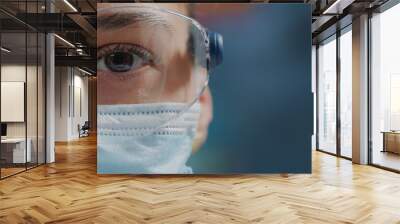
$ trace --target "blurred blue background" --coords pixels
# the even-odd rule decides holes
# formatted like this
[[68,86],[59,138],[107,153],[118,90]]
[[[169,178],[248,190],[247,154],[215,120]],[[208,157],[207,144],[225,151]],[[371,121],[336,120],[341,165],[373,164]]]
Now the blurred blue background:
[[192,156],[188,163],[193,169],[194,173],[311,173],[311,141],[313,122],[313,102],[311,88],[311,8],[306,4],[241,4],[248,9],[228,15],[211,16],[207,19],[198,18],[203,25],[211,30],[221,33],[224,38],[224,62],[210,76],[210,86],[214,103],[214,118],[209,129],[209,136],[204,146]]

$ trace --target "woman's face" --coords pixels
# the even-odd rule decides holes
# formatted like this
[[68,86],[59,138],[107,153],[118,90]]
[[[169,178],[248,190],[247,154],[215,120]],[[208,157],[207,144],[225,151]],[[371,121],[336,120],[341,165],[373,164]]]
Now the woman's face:
[[143,4],[133,3],[131,7],[126,7],[128,4],[104,3],[99,5],[97,45],[98,75],[98,104],[128,104],[170,102],[188,103],[196,98],[200,88],[205,85],[207,74],[206,69],[195,65],[189,42],[192,24],[182,17],[160,10],[161,7],[181,14],[187,14],[187,4]]

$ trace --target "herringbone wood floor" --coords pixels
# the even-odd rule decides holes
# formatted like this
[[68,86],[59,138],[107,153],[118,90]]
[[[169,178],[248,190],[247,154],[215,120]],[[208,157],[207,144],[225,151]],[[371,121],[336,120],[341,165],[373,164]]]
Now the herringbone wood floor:
[[87,138],[81,141],[57,145],[57,163],[40,167],[7,179],[0,181],[0,223],[174,223],[374,223],[400,223],[400,175],[367,166],[352,165],[351,162],[318,152],[313,153],[313,175],[290,175],[286,177],[278,175],[197,176],[97,176],[96,171],[96,143],[94,138]]

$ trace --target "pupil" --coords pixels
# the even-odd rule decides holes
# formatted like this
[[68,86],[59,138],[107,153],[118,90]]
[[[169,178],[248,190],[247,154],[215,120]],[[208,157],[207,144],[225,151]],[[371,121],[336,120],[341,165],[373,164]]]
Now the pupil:
[[106,65],[111,71],[118,72],[125,72],[131,69],[134,62],[133,59],[133,55],[123,52],[118,52],[111,54],[106,57]]

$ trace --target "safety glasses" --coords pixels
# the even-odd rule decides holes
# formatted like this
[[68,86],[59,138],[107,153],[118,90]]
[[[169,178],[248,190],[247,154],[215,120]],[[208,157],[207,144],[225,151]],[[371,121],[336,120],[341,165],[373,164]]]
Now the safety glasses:
[[99,101],[99,105],[128,104],[175,103],[183,104],[182,108],[172,113],[164,114],[156,126],[162,125],[187,110],[198,98],[207,86],[210,71],[222,62],[222,36],[217,33],[208,31],[192,18],[173,11],[158,7],[157,4],[148,4],[129,3],[125,4],[113,4],[109,7],[99,7],[97,19],[97,36],[98,40],[97,59],[97,68]]

